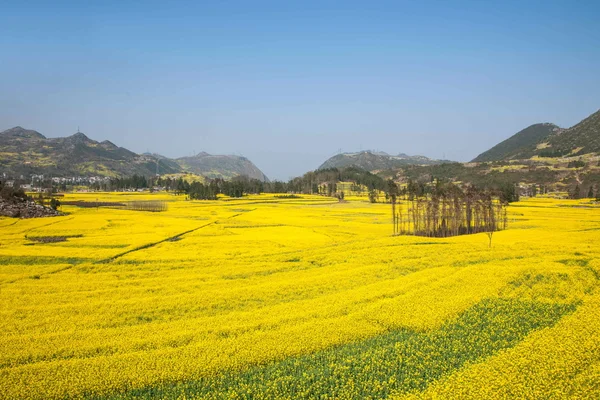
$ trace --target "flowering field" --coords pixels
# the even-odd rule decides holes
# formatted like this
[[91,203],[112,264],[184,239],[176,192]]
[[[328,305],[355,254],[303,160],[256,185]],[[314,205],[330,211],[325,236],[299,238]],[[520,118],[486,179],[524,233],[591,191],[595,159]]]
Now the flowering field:
[[[494,233],[491,249],[484,234],[439,239],[405,236],[393,238],[389,205],[355,201],[343,202],[323,197],[281,198],[271,195],[213,201],[189,201],[167,194],[92,194],[67,195],[64,200],[113,202],[159,200],[167,202],[168,211],[155,213],[119,209],[64,207],[67,216],[26,220],[0,219],[0,398],[218,398],[241,399],[306,398],[355,399],[378,398],[600,398],[600,207],[585,202],[549,199],[526,200],[509,206],[509,230]],[[35,240],[61,236],[61,241]]]

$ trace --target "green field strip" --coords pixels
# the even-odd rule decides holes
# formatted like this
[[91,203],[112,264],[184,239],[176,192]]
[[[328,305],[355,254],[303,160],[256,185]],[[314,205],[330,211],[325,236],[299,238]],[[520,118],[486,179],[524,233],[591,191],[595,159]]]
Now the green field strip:
[[277,398],[332,399],[366,399],[385,398],[393,394],[423,391],[433,382],[470,364],[480,362],[501,350],[514,347],[533,331],[553,326],[562,316],[575,310],[575,305],[553,304],[512,299],[487,299],[465,311],[456,319],[431,332],[417,332],[404,329],[391,331],[376,337],[335,347],[307,355],[289,358],[262,365],[256,365],[242,371],[224,371],[219,375],[186,382],[157,384],[156,386],[134,389],[106,397],[112,399],[153,398],[169,399],[184,398],[215,399],[273,399]]

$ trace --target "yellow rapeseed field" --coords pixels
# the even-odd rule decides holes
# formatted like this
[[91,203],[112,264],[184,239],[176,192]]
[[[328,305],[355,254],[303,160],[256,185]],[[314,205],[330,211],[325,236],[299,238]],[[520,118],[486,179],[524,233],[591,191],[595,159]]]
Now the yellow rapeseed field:
[[[110,193],[67,194],[65,200],[120,202],[139,200],[167,201],[168,211],[155,213],[104,207],[86,208],[63,206],[66,216],[26,220],[0,219],[0,398],[226,398],[237,399],[308,398],[353,399],[376,398],[600,398],[600,208],[586,200],[529,199],[509,206],[509,229],[494,234],[491,249],[484,233],[442,239],[392,235],[390,205],[371,204],[358,194],[346,202],[320,196],[285,198],[268,195],[210,201],[188,201],[172,194]],[[38,238],[59,237],[64,241],[44,242]]]

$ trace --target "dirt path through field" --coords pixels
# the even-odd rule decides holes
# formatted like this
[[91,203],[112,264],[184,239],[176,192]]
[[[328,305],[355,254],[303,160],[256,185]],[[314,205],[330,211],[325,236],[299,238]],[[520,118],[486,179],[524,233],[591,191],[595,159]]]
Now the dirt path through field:
[[[106,263],[111,262],[126,255],[139,251],[153,247],[165,242],[170,241],[174,241],[179,239],[183,236],[190,233],[194,232],[211,225],[218,223],[221,220],[214,220],[214,221],[186,231],[177,234],[155,242],[145,244],[137,247],[117,254],[111,257],[97,261],[94,264]],[[238,216],[255,210],[250,210],[245,212],[235,214],[225,219],[227,220],[234,218]]]

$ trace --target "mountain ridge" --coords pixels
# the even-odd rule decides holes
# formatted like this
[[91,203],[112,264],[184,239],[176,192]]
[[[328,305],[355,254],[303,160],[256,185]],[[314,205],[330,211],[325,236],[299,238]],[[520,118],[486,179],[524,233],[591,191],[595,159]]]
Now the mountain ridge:
[[474,162],[485,162],[529,158],[535,154],[536,146],[542,141],[546,139],[554,133],[563,129],[552,123],[538,123],[529,126],[506,139],[480,154],[471,161]]
[[566,155],[576,150],[576,155],[594,153],[600,153],[600,109],[570,128],[558,132],[550,137],[545,148],[555,152],[558,155]]
[[331,157],[321,164],[317,169],[320,170],[330,168],[343,168],[353,166],[361,168],[368,171],[389,170],[405,165],[427,165],[438,164],[450,161],[431,159],[427,157],[419,155],[411,156],[401,152],[397,155],[391,155],[385,152],[369,150],[364,150],[357,152],[351,152],[338,154]]
[[257,179],[263,181],[269,181],[268,177],[246,157],[234,155],[212,155],[205,152],[201,152],[193,156],[176,158],[175,161],[186,171],[205,176],[209,178],[220,178],[229,179],[235,176],[241,175],[245,175],[252,179]]
[[569,128],[561,128],[551,123],[542,123],[534,124],[518,132],[475,157],[471,162],[508,161],[529,159],[533,157],[556,157],[573,156],[593,153],[600,154],[600,109]]
[[[218,177],[229,179],[238,175],[247,175],[253,178],[264,180],[269,180],[251,161],[244,157],[236,156],[209,155],[208,153],[202,152],[195,156],[172,159],[156,154],[139,154],[106,140],[99,142],[78,131],[71,136],[48,138],[37,131],[17,126],[0,132],[0,172],[15,177],[37,175],[51,175],[56,177],[79,176],[104,176],[108,177],[129,176],[136,174],[149,176],[155,174],[157,170],[162,174],[190,172],[209,177]],[[181,160],[186,160],[189,170],[180,165]],[[210,163],[193,158],[210,158]]]

